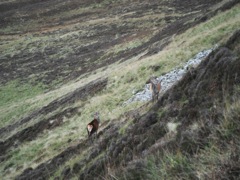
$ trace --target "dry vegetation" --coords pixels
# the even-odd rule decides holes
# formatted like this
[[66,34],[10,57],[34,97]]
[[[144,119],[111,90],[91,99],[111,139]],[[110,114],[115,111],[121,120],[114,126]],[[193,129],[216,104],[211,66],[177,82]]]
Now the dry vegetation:
[[[67,4],[63,1],[53,6],[43,9],[27,9],[29,13],[25,14],[27,10],[19,9],[19,16],[15,18],[11,11],[2,12],[5,20],[0,29],[1,34],[0,54],[1,63],[0,112],[1,143],[10,139],[15,135],[46,120],[48,125],[43,125],[42,130],[30,139],[16,138],[6,152],[0,155],[0,176],[9,179],[13,179],[29,168],[36,169],[43,164],[72,148],[75,152],[59,165],[53,169],[49,169],[49,180],[59,176],[63,178],[69,168],[72,176],[64,178],[76,179],[81,178],[91,179],[86,172],[94,166],[99,166],[105,157],[114,158],[113,152],[109,152],[117,146],[122,147],[120,141],[131,134],[129,130],[136,122],[136,117],[144,116],[154,109],[153,104],[134,103],[126,106],[122,104],[132,96],[132,92],[137,92],[142,88],[151,75],[161,75],[180,65],[200,51],[225,44],[229,38],[240,26],[240,8],[239,4],[226,11],[220,11],[214,16],[180,34],[174,33],[166,39],[156,38],[165,25],[173,23],[185,18],[187,24],[194,20],[190,16],[197,18],[202,17],[197,9],[191,12],[183,11],[178,7],[164,1],[149,3],[150,8],[142,8],[147,5],[139,1],[115,1],[106,0],[94,2],[90,1],[82,7],[76,6],[75,2]],[[131,178],[164,179],[190,179],[194,178],[205,179],[216,179],[230,177],[228,173],[238,171],[239,163],[232,160],[239,154],[239,108],[239,86],[236,86],[231,98],[226,91],[222,109],[223,114],[211,128],[212,132],[208,139],[207,145],[200,149],[195,156],[191,156],[181,149],[170,150],[171,145],[164,150],[150,153],[140,160],[139,149],[163,143],[153,139],[145,144],[140,142],[135,154],[135,148],[122,150],[114,165],[105,161],[105,167],[109,165],[108,172],[98,179],[127,179]],[[99,111],[103,122],[100,132],[99,142],[89,146],[86,140],[85,126],[95,111]],[[121,161],[125,162],[131,150],[136,159],[131,159],[133,163],[138,160],[145,163],[146,168],[143,164],[142,174],[135,174],[136,166],[121,169]],[[168,122],[174,122],[181,128],[192,129],[197,132],[200,127],[204,127],[205,121],[201,119],[194,124],[184,127],[179,120],[170,118]],[[86,88],[98,78],[107,79],[107,83],[99,87],[99,91],[91,93],[93,88]],[[180,130],[166,134],[164,141],[175,140]],[[165,117],[168,106],[156,110],[157,117]],[[83,87],[87,89],[86,97],[77,97]],[[179,106],[188,104],[188,99],[183,96]],[[154,50],[163,43],[167,43],[163,49]],[[16,124],[28,116],[28,121]],[[192,145],[198,145],[197,139],[193,139]],[[223,174],[219,177],[219,172],[227,166]],[[153,71],[153,66],[160,66],[157,71]],[[162,3],[167,7],[165,12],[161,7]],[[216,4],[212,9],[217,9],[221,4]],[[160,138],[164,133],[160,132],[156,136]],[[124,172],[124,176],[119,175],[120,170]],[[167,15],[171,16],[170,20],[165,19]],[[52,127],[48,124],[58,123]],[[104,11],[109,8],[108,14]],[[152,54],[152,50],[157,52]]]

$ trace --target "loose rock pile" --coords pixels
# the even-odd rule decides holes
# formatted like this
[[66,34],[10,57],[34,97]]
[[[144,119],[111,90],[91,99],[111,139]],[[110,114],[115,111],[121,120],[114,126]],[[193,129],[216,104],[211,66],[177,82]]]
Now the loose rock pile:
[[[157,78],[156,79],[161,82],[161,94],[162,94],[167,90],[170,88],[178,81],[182,78],[189,68],[194,68],[198,66],[202,60],[210,54],[215,48],[211,48],[213,49],[205,50],[200,52],[193,58],[186,62],[184,66],[180,68],[177,68],[173,70],[168,73]],[[137,101],[141,101],[144,102],[149,101],[152,99],[152,95],[150,89],[150,84],[146,84],[143,91],[141,91],[137,93],[131,98],[124,103],[124,105],[132,103]]]

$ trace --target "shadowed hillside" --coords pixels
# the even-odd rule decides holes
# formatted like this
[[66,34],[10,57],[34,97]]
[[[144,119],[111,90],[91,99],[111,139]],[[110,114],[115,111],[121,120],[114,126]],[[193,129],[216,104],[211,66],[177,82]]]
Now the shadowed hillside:
[[[13,1],[7,0],[0,3],[0,100],[0,176],[6,179],[239,179],[239,112],[240,78],[239,74],[240,64],[240,19],[240,6],[237,0],[228,1],[222,0],[209,1],[203,0],[180,1],[176,0],[164,1],[143,1],[139,0],[125,1],[112,0],[68,1],[55,0],[51,1]],[[133,102],[128,104],[124,103],[142,89],[152,75],[161,76],[181,66],[200,51],[215,48],[198,66],[190,69],[182,79],[161,95],[157,102]],[[92,144],[87,137],[86,126],[92,119],[95,111],[100,112],[101,124],[97,137]]]

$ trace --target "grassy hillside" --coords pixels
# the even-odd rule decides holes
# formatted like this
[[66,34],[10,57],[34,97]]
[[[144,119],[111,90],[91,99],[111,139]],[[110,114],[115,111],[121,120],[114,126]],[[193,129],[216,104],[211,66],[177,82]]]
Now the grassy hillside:
[[[0,149],[0,176],[6,179],[33,179],[38,176],[47,179],[92,179],[94,175],[100,179],[180,179],[234,178],[239,177],[237,157],[239,146],[238,123],[239,111],[239,76],[236,69],[239,65],[239,41],[227,41],[240,26],[240,7],[237,1],[181,1],[100,1],[29,1],[5,1],[0,4],[1,14],[0,43],[0,81],[1,85],[0,90]],[[142,89],[150,76],[165,74],[176,67],[180,67],[189,59],[202,50],[210,49],[215,46],[228,48],[227,53],[220,48],[197,69],[194,75],[189,74],[177,85],[166,93],[156,104],[139,102],[127,105],[123,105],[132,95]],[[102,122],[97,140],[92,145],[86,138],[86,125],[92,118],[94,111],[100,111]],[[221,55],[226,58],[227,65],[213,66],[218,63],[217,57]],[[175,116],[173,111],[179,112]]]

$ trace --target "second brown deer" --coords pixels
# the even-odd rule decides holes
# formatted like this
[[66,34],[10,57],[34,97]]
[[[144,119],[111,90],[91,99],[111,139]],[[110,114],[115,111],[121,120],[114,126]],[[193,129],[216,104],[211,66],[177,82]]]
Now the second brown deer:
[[161,82],[157,81],[156,79],[152,77],[150,80],[150,90],[152,94],[152,100],[153,102],[157,100],[158,100],[159,94],[159,93],[161,90]]

